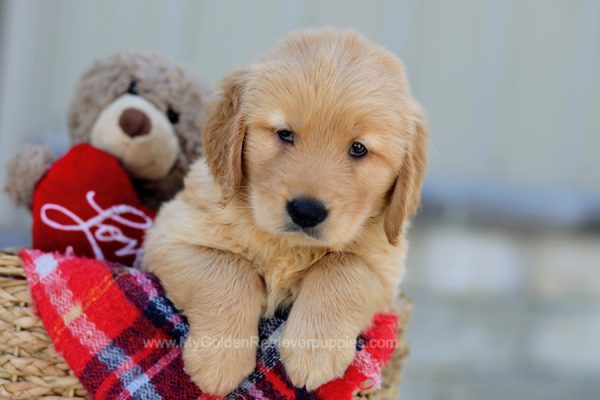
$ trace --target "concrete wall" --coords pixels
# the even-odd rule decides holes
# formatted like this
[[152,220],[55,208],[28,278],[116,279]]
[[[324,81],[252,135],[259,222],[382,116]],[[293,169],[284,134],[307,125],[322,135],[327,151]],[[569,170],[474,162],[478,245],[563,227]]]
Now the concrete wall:
[[405,289],[414,301],[413,317],[409,325],[408,336],[411,349],[401,387],[402,400],[534,400],[596,400],[600,391],[600,276],[600,235],[532,232],[490,228],[460,227],[442,224],[420,224],[412,230]]

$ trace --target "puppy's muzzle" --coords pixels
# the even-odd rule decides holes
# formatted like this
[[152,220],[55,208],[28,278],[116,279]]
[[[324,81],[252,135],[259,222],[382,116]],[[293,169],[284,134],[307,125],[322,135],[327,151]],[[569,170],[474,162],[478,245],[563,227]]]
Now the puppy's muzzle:
[[293,222],[298,226],[302,228],[311,228],[316,226],[327,218],[328,212],[323,203],[317,199],[305,198],[294,198],[286,204],[286,209]]

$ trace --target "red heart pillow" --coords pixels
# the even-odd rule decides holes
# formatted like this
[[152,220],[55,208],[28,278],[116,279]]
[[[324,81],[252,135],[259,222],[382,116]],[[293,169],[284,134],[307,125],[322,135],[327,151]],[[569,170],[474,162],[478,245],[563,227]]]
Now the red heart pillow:
[[137,263],[141,257],[141,247],[145,231],[151,226],[155,213],[142,205],[127,174],[115,157],[88,144],[81,144],[74,147],[60,159],[54,163],[44,177],[37,183],[32,203],[33,221],[33,247],[45,251],[73,252],[77,255],[109,261],[131,266]]

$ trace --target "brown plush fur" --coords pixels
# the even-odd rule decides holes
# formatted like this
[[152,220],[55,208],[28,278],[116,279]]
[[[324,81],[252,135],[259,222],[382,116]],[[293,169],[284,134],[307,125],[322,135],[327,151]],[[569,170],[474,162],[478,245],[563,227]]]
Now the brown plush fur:
[[[190,335],[183,354],[186,370],[201,388],[211,393],[226,394],[254,369],[258,320],[261,315],[273,313],[278,307],[293,305],[279,350],[293,384],[313,389],[343,373],[355,354],[354,346],[318,346],[336,341],[351,341],[369,324],[374,313],[391,307],[404,271],[406,221],[418,208],[426,161],[427,130],[422,112],[411,97],[401,62],[389,52],[350,31],[310,30],[292,34],[251,66],[232,73],[223,79],[219,96],[211,110],[204,132],[206,158],[195,163],[186,179],[184,190],[161,210],[145,241],[145,268],[158,275],[175,304],[184,311],[190,321]],[[330,214],[310,235],[291,229],[285,203],[296,196],[316,197],[324,202]],[[347,152],[353,141],[361,141],[370,150],[364,158],[354,159]],[[208,346],[206,339],[229,338],[247,343],[242,346]],[[294,145],[285,144],[275,132],[284,128],[295,132]],[[303,340],[318,340],[316,347],[301,346]]]
[[[137,179],[132,175],[134,185],[144,204],[156,208],[165,201],[172,198],[183,186],[183,179],[191,163],[202,153],[201,128],[205,118],[206,101],[210,90],[196,78],[193,72],[177,64],[158,54],[135,51],[124,51],[97,62],[90,67],[82,76],[75,91],[69,112],[69,131],[72,144],[91,142],[91,132],[99,117],[104,110],[126,93],[132,81],[136,81],[139,93],[139,97],[147,101],[161,114],[165,114],[169,107],[179,113],[179,122],[171,125],[178,142],[177,155],[175,161],[166,175],[156,179]],[[12,198],[21,204],[30,205],[34,185],[42,174],[30,165],[29,150],[14,157],[10,164],[14,167],[8,171],[7,188]],[[149,157],[149,146],[142,145],[129,149],[128,157],[143,159]]]
[[49,148],[45,146],[40,146],[26,145],[17,157],[11,158],[6,165],[7,177],[6,190],[14,204],[22,204],[30,208],[36,181],[39,181],[55,160]]

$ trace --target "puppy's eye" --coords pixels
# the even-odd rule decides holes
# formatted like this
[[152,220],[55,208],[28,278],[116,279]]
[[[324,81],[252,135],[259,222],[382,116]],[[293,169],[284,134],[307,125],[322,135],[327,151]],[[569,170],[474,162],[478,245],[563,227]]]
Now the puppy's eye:
[[179,113],[175,111],[171,108],[168,108],[166,115],[170,122],[174,125],[178,123],[180,118],[180,117]]
[[289,144],[293,144],[294,139],[294,135],[292,131],[288,130],[279,130],[276,132],[280,139],[285,142]]
[[368,150],[362,143],[358,142],[353,142],[349,150],[349,155],[356,158],[360,158],[365,156],[368,152]]
[[126,93],[134,95],[139,95],[139,93],[137,83],[136,81],[132,81],[129,86]]

